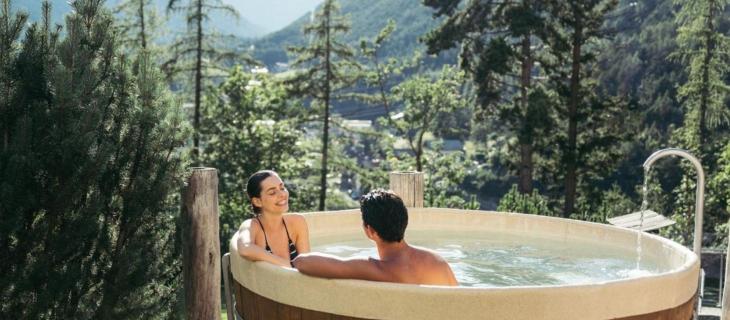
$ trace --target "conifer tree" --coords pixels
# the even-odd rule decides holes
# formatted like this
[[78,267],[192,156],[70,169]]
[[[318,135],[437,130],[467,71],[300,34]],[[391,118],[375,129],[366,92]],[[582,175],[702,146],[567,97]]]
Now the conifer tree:
[[339,15],[339,7],[336,0],[325,0],[316,14],[313,22],[305,26],[303,30],[305,35],[309,36],[310,40],[308,46],[291,48],[291,52],[297,55],[292,67],[301,68],[293,78],[287,81],[292,85],[292,92],[297,95],[310,97],[322,107],[321,121],[323,126],[322,139],[319,210],[325,210],[327,184],[328,164],[329,131],[331,111],[330,107],[337,91],[352,84],[354,80],[347,72],[359,67],[354,57],[352,48],[340,40],[339,36],[349,31],[348,17]]
[[149,51],[154,40],[155,31],[158,25],[158,19],[154,4],[151,0],[124,0],[115,8],[115,12],[123,14],[122,23],[120,23],[121,31],[126,36],[125,42],[129,43],[131,47]]
[[557,76],[559,92],[566,100],[566,107],[561,117],[567,120],[566,141],[562,157],[565,169],[564,185],[565,193],[563,216],[567,217],[575,211],[576,193],[578,184],[579,150],[579,125],[589,107],[589,99],[592,95],[590,89],[587,85],[591,77],[587,77],[586,68],[587,64],[595,60],[595,54],[587,45],[604,36],[601,28],[606,14],[612,10],[617,4],[617,0],[569,0],[558,2],[552,9],[560,27],[560,32],[555,34],[557,38],[553,43],[552,51],[558,58],[558,63],[566,68],[563,73]]
[[[204,81],[210,71],[215,70],[226,72],[225,68],[221,68],[221,63],[226,59],[234,57],[232,53],[224,50],[216,42],[222,38],[206,28],[206,22],[210,20],[210,15],[214,12],[219,11],[232,16],[237,19],[239,15],[234,7],[224,3],[220,0],[169,0],[168,7],[170,11],[184,13],[188,26],[188,32],[172,45],[173,57],[163,65],[169,77],[180,72],[191,72],[193,77],[194,112],[193,117],[193,161],[198,162],[200,140],[201,100],[204,94]],[[252,62],[247,58],[243,57],[245,61]]]
[[26,13],[20,13],[12,14],[10,0],[2,0],[0,10],[0,89],[2,92],[0,95],[0,114],[4,115],[0,121],[0,126],[2,129],[2,150],[6,151],[8,147],[10,136],[10,128],[14,125],[9,122],[11,109],[11,100],[10,100],[17,85],[12,79],[11,75],[12,61],[14,61],[18,51],[17,41],[22,31],[28,16]]
[[684,146],[696,152],[707,165],[715,162],[714,155],[719,153],[724,145],[716,143],[720,139],[715,131],[719,126],[730,123],[730,111],[726,104],[730,89],[727,82],[727,75],[730,68],[730,38],[720,31],[721,23],[727,22],[726,7],[730,2],[726,0],[703,0],[683,1],[677,0],[673,2],[680,8],[676,15],[676,21],[678,28],[677,43],[678,47],[673,56],[686,65],[687,81],[679,87],[678,97],[685,108],[684,128],[677,133]]
[[519,191],[524,194],[530,194],[533,187],[534,164],[533,153],[540,133],[550,126],[549,115],[551,106],[542,87],[533,84],[533,75],[539,71],[535,66],[540,48],[549,38],[550,25],[545,21],[549,17],[551,1],[537,1],[533,0],[492,2],[471,1],[463,5],[461,0],[436,1],[428,0],[423,3],[436,10],[434,15],[447,17],[441,26],[429,33],[425,39],[430,53],[437,53],[461,45],[460,66],[471,75],[475,83],[480,105],[489,113],[496,114],[507,130],[518,136],[519,180]]
[[[142,53],[133,64],[121,52],[111,13],[105,11],[102,0],[77,0],[72,3],[74,11],[66,16],[65,36],[56,42],[57,33],[49,27],[47,14],[43,25],[33,24],[28,28],[17,56],[11,58],[9,76],[17,88],[10,98],[15,109],[8,116],[10,125],[7,148],[0,152],[0,238],[0,319],[117,319],[164,318],[174,310],[181,271],[179,245],[175,236],[178,203],[175,199],[183,166],[179,150],[187,134],[179,109],[173,102],[149,57]],[[2,15],[0,25],[7,24],[8,15]]]

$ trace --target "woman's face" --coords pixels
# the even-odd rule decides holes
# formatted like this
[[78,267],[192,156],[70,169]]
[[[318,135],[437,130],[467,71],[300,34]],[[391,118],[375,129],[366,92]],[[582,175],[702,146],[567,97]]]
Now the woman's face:
[[261,208],[261,213],[268,212],[266,213],[284,214],[288,209],[288,200],[289,194],[282,180],[277,175],[272,175],[265,179],[261,183],[261,192],[260,197],[254,197],[252,200],[254,205]]

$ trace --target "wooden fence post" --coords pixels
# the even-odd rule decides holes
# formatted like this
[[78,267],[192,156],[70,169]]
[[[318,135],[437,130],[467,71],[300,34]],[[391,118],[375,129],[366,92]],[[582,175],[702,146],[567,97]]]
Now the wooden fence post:
[[390,189],[396,193],[397,195],[401,197],[406,207],[422,208],[424,205],[424,177],[422,172],[390,172],[389,176],[390,180]]
[[192,173],[183,192],[182,207],[182,225],[183,267],[186,311],[187,319],[198,320],[220,320],[221,295],[220,297],[221,269],[219,235],[218,182],[217,170],[213,168],[192,168]]

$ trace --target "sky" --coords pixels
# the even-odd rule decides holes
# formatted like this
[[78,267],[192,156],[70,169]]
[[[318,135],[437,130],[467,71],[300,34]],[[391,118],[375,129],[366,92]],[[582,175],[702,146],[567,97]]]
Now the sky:
[[315,9],[323,0],[223,0],[223,2],[233,5],[240,12],[241,16],[247,19],[247,20],[269,32],[275,31],[284,27],[306,13]]
[[[232,5],[238,10],[242,17],[267,32],[272,32],[281,29],[308,12],[313,10],[324,0],[222,0],[222,2]],[[16,8],[30,9],[31,13],[40,12],[41,0],[12,0],[13,6]],[[68,9],[68,0],[51,0],[55,8],[64,10],[57,10],[56,13],[65,13]],[[107,0],[107,3],[117,3],[122,0]],[[168,0],[155,0],[156,3],[167,3]],[[53,22],[60,22],[60,17]],[[38,18],[34,16],[30,18]]]

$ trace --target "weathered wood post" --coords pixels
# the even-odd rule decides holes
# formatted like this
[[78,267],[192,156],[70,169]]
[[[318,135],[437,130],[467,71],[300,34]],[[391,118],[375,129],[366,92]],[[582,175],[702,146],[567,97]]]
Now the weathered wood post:
[[390,189],[402,198],[406,207],[422,208],[424,205],[424,176],[422,172],[390,172],[389,176],[390,182]]
[[187,319],[200,320],[220,320],[221,297],[220,292],[221,272],[219,234],[218,187],[217,170],[213,168],[192,168],[192,173],[183,192],[182,207],[182,224],[183,266],[185,297]]

